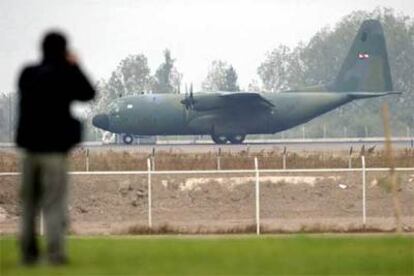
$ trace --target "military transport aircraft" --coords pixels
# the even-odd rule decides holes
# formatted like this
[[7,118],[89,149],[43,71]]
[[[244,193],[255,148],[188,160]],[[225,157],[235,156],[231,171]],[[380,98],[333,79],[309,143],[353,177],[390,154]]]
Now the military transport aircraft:
[[354,100],[381,96],[399,93],[393,91],[392,82],[383,30],[379,20],[368,20],[363,22],[355,38],[347,56],[335,80],[329,84],[276,93],[230,92],[218,92],[179,94],[147,94],[123,97],[115,100],[109,105],[107,113],[94,116],[93,125],[101,129],[122,135],[124,143],[128,144],[132,143],[135,135],[211,135],[213,141],[218,144],[224,144],[228,142],[236,144],[242,143],[247,134],[270,134],[285,130],[306,122],[322,114]]

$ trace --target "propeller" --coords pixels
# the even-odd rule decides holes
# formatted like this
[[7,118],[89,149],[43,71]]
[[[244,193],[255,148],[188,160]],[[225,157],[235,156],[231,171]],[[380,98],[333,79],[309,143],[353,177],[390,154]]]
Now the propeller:
[[181,103],[184,104],[186,109],[189,110],[193,109],[194,103],[195,103],[193,95],[193,85],[191,82],[190,88],[190,92],[188,95],[187,84],[185,87],[185,96]]

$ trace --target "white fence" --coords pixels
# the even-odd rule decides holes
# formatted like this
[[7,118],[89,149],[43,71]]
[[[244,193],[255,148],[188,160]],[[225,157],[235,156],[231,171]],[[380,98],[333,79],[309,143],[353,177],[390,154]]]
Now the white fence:
[[[362,167],[360,168],[335,168],[313,169],[260,169],[257,157],[254,158],[254,169],[232,170],[191,170],[169,171],[154,171],[154,161],[150,158],[147,159],[147,171],[72,171],[68,173],[71,175],[146,175],[148,180],[147,186],[148,214],[148,227],[152,228],[152,175],[170,175],[219,174],[248,174],[250,173],[255,175],[255,214],[256,232],[258,236],[261,232],[260,225],[261,221],[260,216],[260,175],[264,173],[336,173],[357,172],[361,172],[362,200],[362,208],[361,212],[362,216],[362,224],[366,226],[366,176],[367,172],[386,172],[390,170],[389,168],[365,168],[365,157],[361,155]],[[0,177],[9,176],[19,176],[20,172],[0,172]],[[395,171],[402,172],[414,172],[414,168],[395,168]]]

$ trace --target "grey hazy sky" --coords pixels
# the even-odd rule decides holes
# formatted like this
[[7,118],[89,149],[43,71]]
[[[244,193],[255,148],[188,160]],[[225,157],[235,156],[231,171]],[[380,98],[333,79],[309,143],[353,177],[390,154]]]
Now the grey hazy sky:
[[290,1],[268,0],[212,0],[208,1],[174,0],[142,1],[136,0],[0,0],[0,92],[15,91],[15,79],[22,65],[38,59],[38,44],[43,33],[50,28],[58,28],[68,32],[72,47],[80,59],[83,67],[94,81],[108,77],[116,67],[120,60],[130,54],[144,53],[147,57],[153,73],[163,59],[162,53],[165,48],[170,48],[178,70],[184,74],[184,82],[194,82],[195,90],[199,89],[211,62],[216,59],[221,59],[233,64],[239,75],[239,81],[243,89],[254,78],[258,79],[256,71],[265,54],[279,44],[295,45],[300,41],[306,41],[322,27],[328,25],[332,26],[344,16],[355,10],[372,10],[378,6],[387,6],[414,18],[414,0],[349,0],[345,1],[313,0],[294,0]]

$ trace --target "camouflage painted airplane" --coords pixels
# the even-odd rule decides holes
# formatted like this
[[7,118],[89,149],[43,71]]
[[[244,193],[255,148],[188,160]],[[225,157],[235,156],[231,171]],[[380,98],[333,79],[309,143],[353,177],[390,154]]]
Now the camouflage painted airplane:
[[329,84],[276,93],[230,92],[219,92],[179,94],[147,94],[123,97],[115,100],[109,105],[107,113],[94,116],[93,125],[101,129],[120,134],[126,144],[132,143],[135,135],[211,135],[213,141],[218,144],[224,144],[228,142],[236,144],[242,143],[247,134],[269,134],[279,132],[304,123],[318,116],[354,100],[376,97],[399,93],[393,91],[392,82],[388,60],[384,34],[380,22],[376,20],[368,20],[363,22],[355,38],[347,56],[335,80]]

